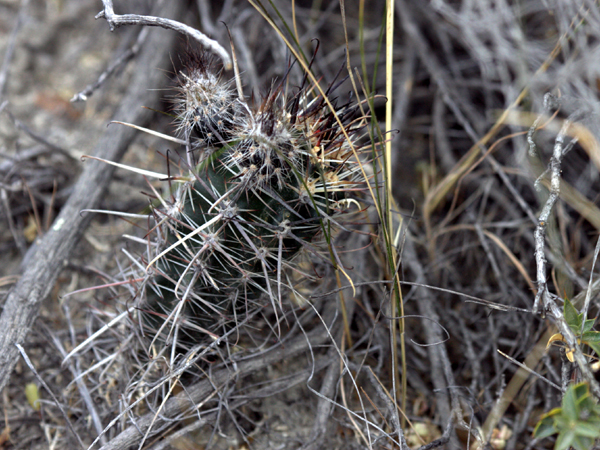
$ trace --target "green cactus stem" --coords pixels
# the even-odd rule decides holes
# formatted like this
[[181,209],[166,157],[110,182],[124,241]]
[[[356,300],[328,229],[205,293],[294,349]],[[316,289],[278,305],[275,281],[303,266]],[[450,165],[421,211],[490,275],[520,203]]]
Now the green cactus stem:
[[[356,172],[349,160],[352,152],[334,117],[320,98],[308,101],[308,92],[302,89],[287,103],[281,89],[274,88],[256,110],[242,100],[233,98],[227,84],[208,71],[209,64],[203,63],[200,67],[180,76],[181,83],[175,108],[179,133],[191,144],[188,148],[199,153],[201,162],[194,168],[184,170],[188,175],[169,181],[177,185],[170,199],[162,199],[152,210],[157,225],[152,229],[153,244],[144,285],[145,296],[140,308],[146,330],[153,338],[185,349],[238,323],[248,312],[270,304],[280,309],[282,271],[292,266],[298,252],[323,234],[323,222],[343,212],[343,201],[348,191],[357,187]],[[353,122],[357,108],[346,105],[336,111],[352,136],[356,136],[361,122]]]

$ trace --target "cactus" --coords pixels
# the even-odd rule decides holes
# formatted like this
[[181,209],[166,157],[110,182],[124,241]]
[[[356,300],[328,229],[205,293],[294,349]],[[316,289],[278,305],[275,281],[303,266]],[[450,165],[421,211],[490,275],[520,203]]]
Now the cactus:
[[148,258],[140,312],[149,335],[184,349],[239,322],[247,313],[270,303],[280,309],[286,269],[293,266],[295,257],[303,247],[314,249],[313,242],[323,235],[326,225],[345,210],[347,193],[358,187],[356,165],[350,162],[354,150],[338,125],[337,116],[350,136],[357,137],[363,121],[356,119],[358,108],[348,104],[331,111],[320,95],[310,100],[311,90],[304,88],[288,99],[281,85],[272,88],[257,108],[235,96],[229,84],[212,71],[212,63],[202,54],[188,70],[180,74],[174,105],[177,132],[194,156],[189,161],[199,160],[194,167],[182,161],[180,167],[184,175],[168,179],[174,187],[170,196],[161,199],[151,208],[156,224],[151,230],[151,253]]

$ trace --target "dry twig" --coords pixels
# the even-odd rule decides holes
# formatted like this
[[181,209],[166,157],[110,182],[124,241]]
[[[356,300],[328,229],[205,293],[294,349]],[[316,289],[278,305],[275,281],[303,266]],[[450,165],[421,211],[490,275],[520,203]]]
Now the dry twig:
[[231,58],[225,49],[217,42],[209,38],[199,31],[180,22],[174,20],[161,17],[149,16],[133,14],[118,15],[114,13],[113,4],[112,0],[103,0],[104,9],[96,15],[96,18],[105,18],[110,27],[111,31],[120,26],[131,25],[156,26],[175,31],[194,39],[203,46],[209,49],[221,58],[226,69],[231,69]]

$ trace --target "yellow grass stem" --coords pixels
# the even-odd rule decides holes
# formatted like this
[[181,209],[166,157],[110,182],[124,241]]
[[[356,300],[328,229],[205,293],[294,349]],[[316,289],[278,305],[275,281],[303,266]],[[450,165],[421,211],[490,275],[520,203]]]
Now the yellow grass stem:
[[[399,312],[400,320],[391,320],[392,356],[392,369],[393,383],[396,388],[394,394],[395,398],[401,397],[401,410],[406,411],[407,374],[406,363],[404,309],[398,277],[396,253],[395,247],[391,241],[394,234],[392,208],[393,204],[392,189],[392,144],[391,139],[385,139],[384,159],[386,196],[385,194],[385,215],[387,222],[389,241],[387,247],[390,253],[390,274],[394,281],[391,293],[392,297],[391,306],[391,317],[397,317]],[[394,62],[393,58],[394,40],[394,0],[386,0],[386,19],[385,23],[386,31],[386,95],[387,99],[385,119],[386,137],[392,132],[393,104],[393,87],[394,81],[393,70]],[[398,339],[397,326],[399,331],[401,358],[401,385],[398,378],[399,364],[397,351],[398,345]],[[402,415],[402,425],[406,424],[405,419]],[[395,404],[399,404],[396,399]]]

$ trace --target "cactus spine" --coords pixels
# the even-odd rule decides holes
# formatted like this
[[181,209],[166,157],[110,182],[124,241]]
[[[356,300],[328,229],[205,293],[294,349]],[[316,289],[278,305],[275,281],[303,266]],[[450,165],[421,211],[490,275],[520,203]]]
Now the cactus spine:
[[210,62],[202,55],[191,69],[179,76],[180,83],[174,105],[178,133],[199,163],[183,169],[184,175],[169,180],[176,186],[170,197],[163,198],[151,209],[157,225],[152,230],[152,244],[144,285],[145,295],[140,309],[146,328],[161,339],[183,349],[201,341],[207,333],[215,335],[223,327],[237,322],[250,311],[270,303],[276,308],[280,307],[282,289],[285,285],[283,272],[292,265],[297,252],[321,235],[324,223],[343,212],[347,192],[357,187],[355,166],[349,160],[353,153],[335,118],[336,113],[351,136],[356,136],[362,122],[355,119],[357,107],[346,105],[330,112],[321,96],[309,100],[310,92],[304,88],[288,99],[280,86],[272,88],[257,109],[234,95],[231,85],[212,72]]

